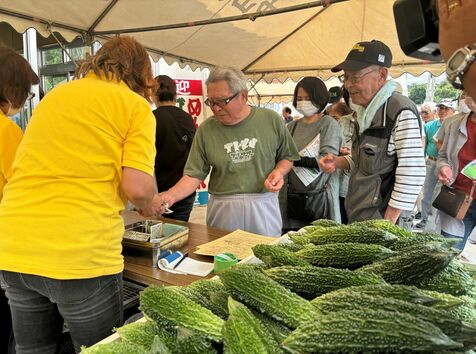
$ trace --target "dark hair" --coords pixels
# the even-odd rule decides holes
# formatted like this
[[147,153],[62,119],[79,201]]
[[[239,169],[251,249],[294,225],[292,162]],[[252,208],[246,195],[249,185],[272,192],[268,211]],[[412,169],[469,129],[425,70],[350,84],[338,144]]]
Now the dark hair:
[[347,104],[343,102],[335,102],[337,103],[333,103],[327,110],[327,112],[331,112],[331,110],[334,110],[339,116],[340,117],[351,114],[353,112]]
[[130,89],[148,99],[155,90],[156,83],[153,79],[150,60],[146,51],[142,45],[133,38],[129,36],[119,36],[106,41],[95,55],[88,58],[82,62],[76,71],[75,78],[80,78],[92,71],[98,76],[104,75],[109,81],[114,78],[119,81],[123,81],[128,85]]
[[346,105],[350,107],[350,98],[349,93],[345,87],[343,87],[342,92],[342,96]]
[[160,75],[155,78],[157,85],[156,98],[161,102],[165,102],[174,100],[176,96],[176,84],[173,79],[166,75]]
[[292,113],[292,110],[288,107],[284,107],[284,111],[290,114]]
[[11,103],[14,108],[22,107],[27,99],[31,89],[31,86],[39,83],[39,79],[26,59],[12,49],[0,44],[0,103]]
[[329,93],[323,81],[316,77],[305,77],[300,81],[299,81],[295,88],[293,98],[293,106],[297,108],[297,92],[300,87],[304,89],[309,96],[312,103],[318,109],[318,113],[322,112],[325,108],[329,100]]

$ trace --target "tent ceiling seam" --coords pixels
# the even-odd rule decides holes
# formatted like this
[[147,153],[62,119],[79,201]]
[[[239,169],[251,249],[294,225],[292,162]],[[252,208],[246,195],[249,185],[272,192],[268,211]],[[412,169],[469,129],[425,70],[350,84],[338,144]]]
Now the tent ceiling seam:
[[[140,28],[132,28],[113,30],[105,30],[93,32],[94,35],[105,35],[131,33],[144,32],[167,30],[181,28],[200,26],[210,25],[219,23],[230,22],[245,20],[255,21],[257,18],[262,17],[272,16],[284,13],[292,12],[311,8],[321,6],[330,0],[321,0],[302,4],[285,7],[279,9],[275,9],[267,11],[260,11],[246,14],[213,19],[193,21],[179,23],[166,25],[142,27]],[[347,0],[331,0],[332,2],[349,1]]]

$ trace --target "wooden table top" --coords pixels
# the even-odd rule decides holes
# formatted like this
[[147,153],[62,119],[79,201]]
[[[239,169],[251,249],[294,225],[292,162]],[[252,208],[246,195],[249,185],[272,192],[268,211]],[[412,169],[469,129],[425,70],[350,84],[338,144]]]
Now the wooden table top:
[[[204,279],[203,277],[188,275],[175,274],[162,271],[158,268],[125,262],[123,274],[124,278],[145,285],[155,284],[156,285],[175,285],[182,286],[187,285],[196,280]],[[209,262],[213,262],[213,257],[207,256],[197,255],[193,253],[197,248],[197,246],[217,239],[229,233],[229,231],[224,230],[194,223],[188,223],[171,219],[163,218],[156,218],[168,223],[186,226],[189,227],[188,256],[197,260]],[[135,212],[125,211],[122,215],[124,219],[125,226],[144,219]],[[206,278],[210,278],[214,276],[213,272]]]

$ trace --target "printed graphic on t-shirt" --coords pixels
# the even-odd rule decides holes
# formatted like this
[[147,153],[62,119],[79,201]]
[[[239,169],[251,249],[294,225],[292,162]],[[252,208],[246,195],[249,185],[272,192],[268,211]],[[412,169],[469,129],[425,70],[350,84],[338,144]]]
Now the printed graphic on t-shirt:
[[250,161],[253,157],[255,153],[255,148],[258,141],[256,138],[246,138],[239,141],[235,141],[225,144],[224,148],[226,152],[230,157],[233,163],[240,163]]

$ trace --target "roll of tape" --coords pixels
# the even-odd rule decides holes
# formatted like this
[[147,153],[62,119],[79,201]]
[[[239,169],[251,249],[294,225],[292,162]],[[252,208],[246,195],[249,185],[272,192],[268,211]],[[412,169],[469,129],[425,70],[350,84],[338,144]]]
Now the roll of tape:
[[214,273],[218,273],[238,263],[238,259],[234,254],[230,253],[222,253],[215,256],[214,257]]

